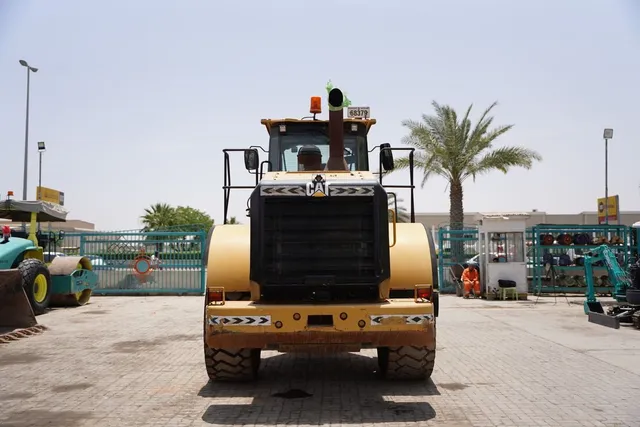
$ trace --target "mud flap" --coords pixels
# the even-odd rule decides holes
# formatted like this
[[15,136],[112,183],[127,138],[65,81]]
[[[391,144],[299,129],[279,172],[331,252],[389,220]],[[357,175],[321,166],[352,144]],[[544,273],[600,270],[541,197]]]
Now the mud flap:
[[38,323],[35,316],[24,289],[22,277],[20,270],[16,269],[10,269],[6,270],[0,270],[0,327],[13,328],[26,328],[36,326]]

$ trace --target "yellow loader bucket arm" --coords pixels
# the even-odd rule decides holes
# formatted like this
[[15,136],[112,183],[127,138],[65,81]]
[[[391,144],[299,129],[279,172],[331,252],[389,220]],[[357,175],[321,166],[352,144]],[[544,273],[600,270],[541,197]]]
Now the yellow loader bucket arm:
[[29,328],[37,325],[38,323],[24,289],[22,276],[20,270],[16,269],[9,269],[5,270],[0,270],[0,328]]

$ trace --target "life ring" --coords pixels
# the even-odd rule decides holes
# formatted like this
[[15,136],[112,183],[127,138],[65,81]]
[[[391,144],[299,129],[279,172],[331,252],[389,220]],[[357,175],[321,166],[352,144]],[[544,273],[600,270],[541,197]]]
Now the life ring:
[[151,258],[147,255],[140,255],[134,259],[133,264],[133,269],[136,275],[145,276],[151,273],[153,271]]

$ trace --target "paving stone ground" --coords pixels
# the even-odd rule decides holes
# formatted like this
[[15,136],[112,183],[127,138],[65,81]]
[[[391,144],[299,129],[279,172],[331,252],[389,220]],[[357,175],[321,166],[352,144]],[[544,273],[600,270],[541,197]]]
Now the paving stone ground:
[[[94,297],[88,306],[54,310],[37,318],[50,329],[42,334],[0,345],[0,427],[46,426],[208,426],[263,425],[474,426],[640,426],[640,331],[626,328],[615,330],[588,323],[580,305],[570,305],[562,298],[541,300],[492,302],[444,296],[438,322],[438,350],[433,380],[426,383],[387,383],[376,378],[375,350],[330,357],[312,357],[264,352],[260,380],[251,384],[209,384],[204,368],[201,331],[202,297]],[[312,395],[306,398],[288,399],[272,395],[296,388]]]

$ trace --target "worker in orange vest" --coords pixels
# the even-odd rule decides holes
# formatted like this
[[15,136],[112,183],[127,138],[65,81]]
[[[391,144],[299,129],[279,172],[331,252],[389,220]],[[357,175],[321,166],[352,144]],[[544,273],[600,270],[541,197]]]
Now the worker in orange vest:
[[480,288],[479,275],[476,264],[472,262],[468,264],[468,267],[464,269],[461,277],[464,287],[464,298],[469,298],[470,291],[473,287],[474,296],[479,299],[481,291]]

